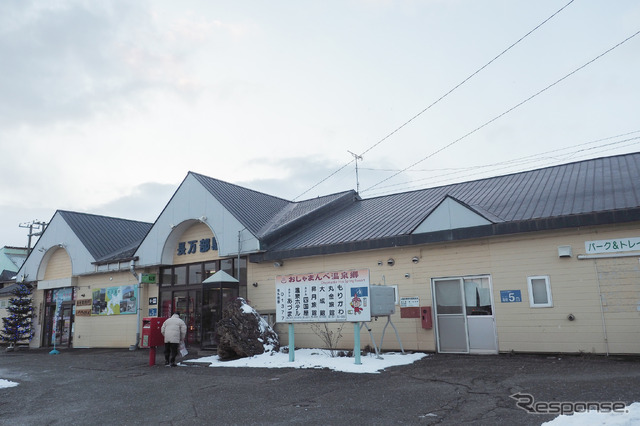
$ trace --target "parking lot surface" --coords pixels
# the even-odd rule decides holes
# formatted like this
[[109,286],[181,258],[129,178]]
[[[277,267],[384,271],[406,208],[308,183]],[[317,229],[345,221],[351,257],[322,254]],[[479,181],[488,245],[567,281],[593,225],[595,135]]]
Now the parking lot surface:
[[[158,364],[149,366],[149,349],[67,349],[54,356],[44,349],[7,352],[0,348],[0,378],[18,383],[15,387],[0,388],[0,424],[15,425],[152,425],[257,424],[374,424],[420,424],[537,425],[555,418],[558,414],[531,414],[519,407],[513,394],[529,395],[543,411],[547,403],[571,402],[619,402],[630,404],[640,400],[640,357],[577,355],[495,355],[485,356],[432,354],[410,365],[394,367],[377,374],[344,373],[323,369],[214,368],[196,364],[165,368],[160,352],[157,357]],[[190,354],[188,358],[195,360],[199,354]]]

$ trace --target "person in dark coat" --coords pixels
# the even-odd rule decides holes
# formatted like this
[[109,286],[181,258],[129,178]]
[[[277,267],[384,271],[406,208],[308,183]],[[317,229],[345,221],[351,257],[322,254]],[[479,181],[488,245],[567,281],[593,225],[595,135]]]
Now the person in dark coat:
[[164,322],[161,328],[161,331],[164,337],[165,347],[164,351],[165,359],[165,365],[176,366],[176,359],[180,342],[183,342],[186,336],[187,328],[185,322],[180,317],[180,312],[174,312],[174,314]]

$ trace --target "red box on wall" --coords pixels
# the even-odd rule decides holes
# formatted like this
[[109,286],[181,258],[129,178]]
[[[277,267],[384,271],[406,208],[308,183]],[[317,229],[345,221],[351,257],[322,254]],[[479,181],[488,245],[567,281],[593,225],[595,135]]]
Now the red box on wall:
[[432,311],[431,306],[423,306],[425,307],[420,307],[421,315],[422,328],[427,329],[432,329],[433,326],[432,321]]

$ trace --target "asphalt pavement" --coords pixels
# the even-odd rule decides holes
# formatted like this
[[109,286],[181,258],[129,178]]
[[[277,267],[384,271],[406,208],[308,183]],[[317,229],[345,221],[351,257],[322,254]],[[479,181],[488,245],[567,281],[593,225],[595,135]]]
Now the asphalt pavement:
[[[539,425],[556,417],[558,412],[580,407],[580,402],[594,402],[609,410],[614,402],[624,405],[640,401],[640,358],[611,356],[506,354],[485,356],[432,354],[410,365],[394,367],[377,374],[340,373],[325,369],[214,368],[196,364],[166,368],[159,350],[156,366],[149,366],[149,349],[63,349],[56,356],[43,349],[8,352],[0,347],[0,378],[18,383],[16,387],[0,388],[0,425],[173,425],[254,424],[359,425],[422,424]],[[209,355],[191,353],[186,360]],[[540,411],[554,414],[532,414],[527,411]]]

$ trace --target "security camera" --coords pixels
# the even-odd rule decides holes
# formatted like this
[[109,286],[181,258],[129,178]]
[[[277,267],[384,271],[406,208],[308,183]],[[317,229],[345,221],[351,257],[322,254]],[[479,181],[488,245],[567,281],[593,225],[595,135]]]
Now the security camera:
[[419,261],[419,257],[415,256],[412,258],[412,262],[415,264],[417,264]]

